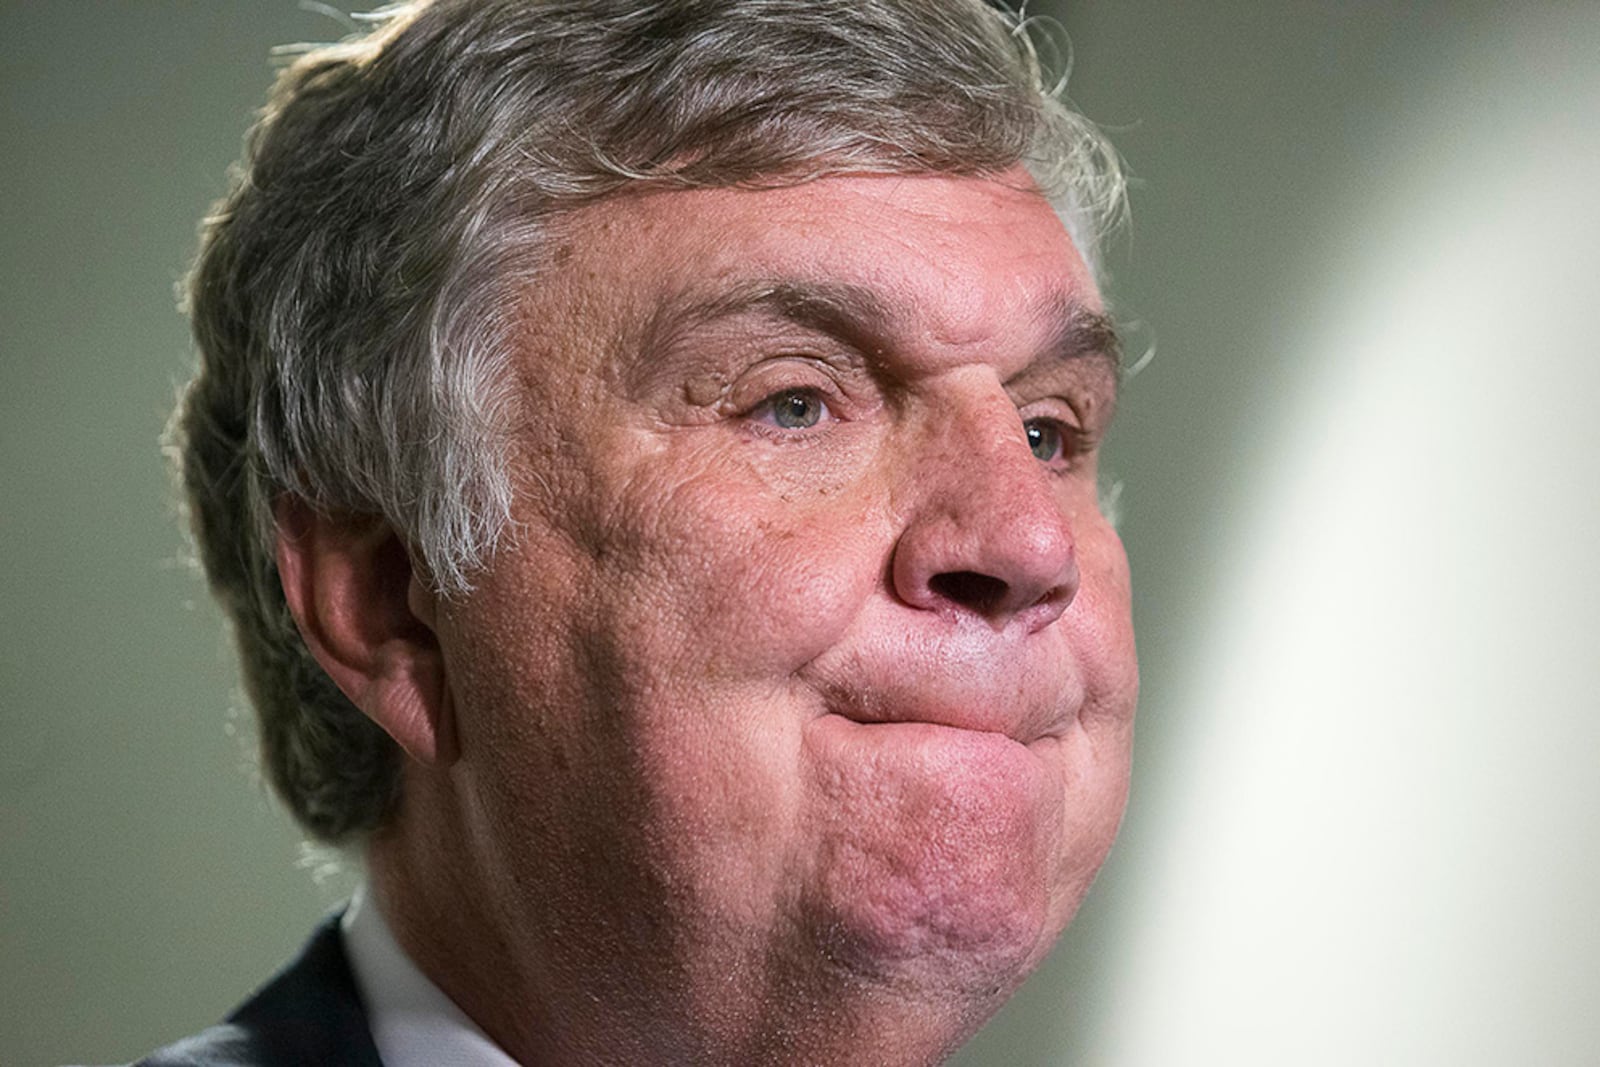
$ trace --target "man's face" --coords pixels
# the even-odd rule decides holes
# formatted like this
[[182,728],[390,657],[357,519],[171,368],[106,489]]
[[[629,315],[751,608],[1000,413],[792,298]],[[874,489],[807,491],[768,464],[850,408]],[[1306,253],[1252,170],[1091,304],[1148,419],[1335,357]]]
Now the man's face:
[[568,944],[615,966],[618,997],[666,967],[688,1006],[845,979],[909,991],[998,998],[1038,961],[1073,913],[1112,840],[1125,797],[1136,680],[1126,558],[1096,499],[1096,451],[1114,406],[1116,379],[1094,284],[1057,218],[1020,172],[1010,178],[837,177],[785,189],[673,191],[615,197],[578,212],[522,308],[515,449],[518,530],[469,598],[445,607],[440,627],[461,755],[451,773],[464,809],[473,882],[499,894],[490,905],[516,927],[516,956],[558,972]]

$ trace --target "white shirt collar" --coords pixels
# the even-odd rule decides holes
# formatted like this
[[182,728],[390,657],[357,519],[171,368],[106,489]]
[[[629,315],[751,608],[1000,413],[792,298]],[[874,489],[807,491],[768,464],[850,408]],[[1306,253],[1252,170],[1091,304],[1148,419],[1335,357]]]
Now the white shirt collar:
[[516,1062],[488,1037],[452,1000],[420,971],[396,941],[381,912],[364,885],[358,889],[340,922],[347,956],[366,1010],[368,1022],[380,1059],[388,1067],[517,1067]]

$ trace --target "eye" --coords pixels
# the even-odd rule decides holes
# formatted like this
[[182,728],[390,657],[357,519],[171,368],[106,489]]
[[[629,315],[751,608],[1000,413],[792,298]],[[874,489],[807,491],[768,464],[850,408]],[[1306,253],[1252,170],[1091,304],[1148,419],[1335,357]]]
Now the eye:
[[1046,463],[1054,463],[1064,458],[1065,450],[1065,441],[1061,427],[1053,420],[1037,418],[1024,421],[1024,426],[1029,448],[1036,458]]
[[805,430],[815,426],[831,413],[820,395],[813,391],[805,389],[789,389],[763,400],[753,413],[759,419],[783,430]]

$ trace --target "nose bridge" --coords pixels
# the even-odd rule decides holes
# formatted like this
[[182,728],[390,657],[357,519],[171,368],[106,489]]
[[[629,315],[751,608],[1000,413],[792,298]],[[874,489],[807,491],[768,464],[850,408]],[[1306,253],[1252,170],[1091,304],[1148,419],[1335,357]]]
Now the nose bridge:
[[[1064,527],[1064,521],[1046,470],[1029,449],[1021,417],[1003,389],[997,386],[972,397],[964,397],[928,420],[929,446],[925,453],[931,461],[921,474],[930,506],[991,539],[1024,534],[1030,527]],[[991,525],[998,514],[1011,516],[1018,521],[997,528]]]
[[948,417],[928,420],[934,424],[929,430],[941,438],[938,450],[946,454],[950,472],[961,482],[977,471],[986,472],[987,477],[980,480],[990,484],[998,480],[1017,481],[1041,488],[1047,484],[1043,469],[1028,449],[1021,419],[1012,403],[1001,388],[997,387],[975,398],[951,405]]
[[1000,625],[1024,613],[1038,627],[1061,615],[1077,590],[1077,573],[1072,531],[1049,474],[1029,449],[1019,414],[997,381],[986,387],[965,388],[930,408],[920,436],[906,524],[895,552],[894,577],[900,597],[915,607],[980,614]]

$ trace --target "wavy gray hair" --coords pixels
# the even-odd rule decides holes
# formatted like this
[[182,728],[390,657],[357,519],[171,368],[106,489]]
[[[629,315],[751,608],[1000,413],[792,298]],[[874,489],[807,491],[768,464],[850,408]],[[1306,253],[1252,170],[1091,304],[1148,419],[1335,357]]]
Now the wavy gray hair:
[[269,778],[304,828],[327,844],[354,840],[380,827],[400,790],[399,748],[341,694],[307,651],[287,607],[274,561],[274,504],[287,493],[327,511],[382,515],[444,596],[462,595],[512,526],[506,435],[518,407],[506,368],[517,295],[548,269],[543,240],[556,216],[627,186],[775,185],[858,172],[988,174],[1026,163],[1089,260],[1120,212],[1124,191],[1115,157],[1095,128],[1061,104],[1042,72],[1033,38],[1016,20],[975,0],[440,0],[391,6],[373,15],[371,33],[307,51],[283,72],[249,138],[230,193],[207,220],[186,296],[201,361],[174,417],[173,438],[201,559],[213,589],[233,621]]

